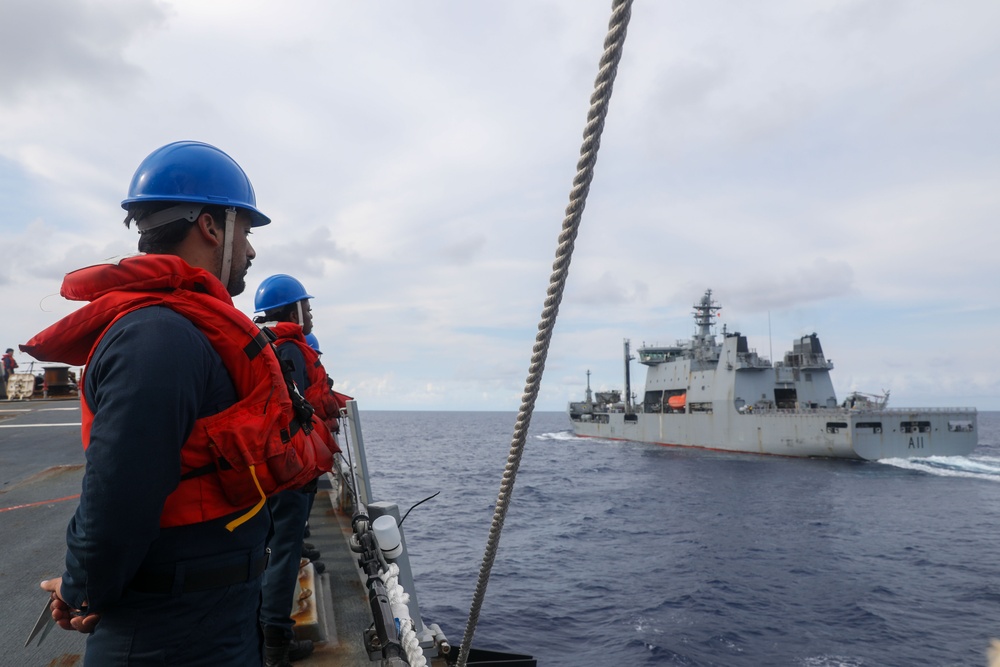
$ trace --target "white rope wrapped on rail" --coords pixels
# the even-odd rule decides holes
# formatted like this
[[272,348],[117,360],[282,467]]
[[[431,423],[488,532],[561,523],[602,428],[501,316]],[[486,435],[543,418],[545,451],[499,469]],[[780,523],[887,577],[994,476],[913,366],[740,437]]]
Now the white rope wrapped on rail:
[[631,13],[632,0],[613,0],[611,17],[588,114],[580,157],[559,239],[552,273],[534,347],[521,405],[515,426],[508,461],[504,471],[481,569],[457,663],[457,667],[466,667],[472,641],[498,545],[539,387],[555,322],[567,277],[575,240],[591,183],[605,120]]
[[386,569],[379,573],[379,577],[386,586],[386,594],[395,617],[399,623],[399,630],[400,640],[407,657],[407,661],[410,667],[426,667],[427,663],[415,632],[414,625],[407,606],[410,596],[398,582],[399,568],[396,563],[390,563]]
[[426,667],[427,663],[415,632],[412,619],[408,618],[401,622],[400,631],[401,642],[405,650],[410,667]]

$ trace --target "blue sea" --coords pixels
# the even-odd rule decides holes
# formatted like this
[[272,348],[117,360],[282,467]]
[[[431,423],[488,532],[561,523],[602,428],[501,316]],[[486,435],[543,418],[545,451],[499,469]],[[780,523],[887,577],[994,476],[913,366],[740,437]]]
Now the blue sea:
[[[645,665],[853,667],[984,666],[990,638],[1000,638],[1000,412],[979,413],[980,445],[971,456],[874,463],[765,457],[576,438],[563,413],[535,413],[473,645],[530,654],[544,667]],[[462,641],[516,417],[512,412],[362,412],[362,425],[376,498],[397,502],[402,510],[438,491],[440,496],[414,509],[404,524],[423,621],[439,624],[455,647]]]

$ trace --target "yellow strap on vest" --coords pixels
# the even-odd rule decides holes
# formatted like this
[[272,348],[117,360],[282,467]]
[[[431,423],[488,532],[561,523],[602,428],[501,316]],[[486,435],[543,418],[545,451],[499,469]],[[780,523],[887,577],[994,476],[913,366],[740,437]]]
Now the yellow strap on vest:
[[266,501],[266,496],[263,491],[256,476],[254,466],[250,464],[249,470],[258,491],[261,497],[260,501],[245,514],[235,519],[226,525],[226,529],[231,532],[257,514],[263,507]]

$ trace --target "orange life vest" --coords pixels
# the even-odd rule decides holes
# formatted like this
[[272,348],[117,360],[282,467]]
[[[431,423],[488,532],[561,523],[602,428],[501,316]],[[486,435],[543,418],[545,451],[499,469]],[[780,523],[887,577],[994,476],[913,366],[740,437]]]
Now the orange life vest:
[[303,392],[303,396],[314,408],[318,417],[327,425],[331,432],[335,433],[339,432],[339,423],[340,411],[352,397],[332,391],[332,383],[321,361],[318,353],[306,341],[300,325],[293,322],[269,322],[264,325],[276,335],[276,344],[287,341],[294,343],[300,350],[304,358],[308,385]]
[[[224,411],[197,420],[180,452],[182,476],[178,487],[167,497],[160,521],[162,527],[186,525],[216,519],[253,505],[252,510],[227,526],[232,530],[263,507],[265,497],[289,488],[298,488],[333,468],[333,441],[326,427],[314,422],[297,423],[280,365],[266,334],[233,306],[231,299],[220,280],[172,255],[137,255],[112,263],[83,268],[66,276],[60,293],[66,298],[91,302],[41,332],[20,348],[37,359],[79,365],[87,363],[107,329],[125,314],[147,306],[165,306],[190,320],[204,335],[221,358],[232,379],[239,400]],[[93,415],[81,390],[83,445],[87,449]]]

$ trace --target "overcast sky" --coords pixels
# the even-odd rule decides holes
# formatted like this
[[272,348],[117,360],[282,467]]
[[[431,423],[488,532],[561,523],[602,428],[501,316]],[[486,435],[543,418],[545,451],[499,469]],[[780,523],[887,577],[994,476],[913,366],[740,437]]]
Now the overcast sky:
[[[522,393],[610,12],[610,0],[547,0],[502,2],[105,0],[5,0],[0,7],[0,289],[0,348],[13,347],[77,306],[58,297],[61,276],[72,269],[135,250],[136,234],[123,228],[120,204],[135,168],[150,151],[173,140],[194,139],[217,145],[244,166],[272,223],[252,236],[258,255],[237,305],[248,313],[259,281],[276,272],[296,275],[312,294],[317,334],[336,387],[357,397],[362,409],[517,410]],[[692,306],[709,287],[722,306],[720,322],[747,335],[760,355],[780,360],[797,336],[817,332],[830,359],[836,392],[890,390],[894,406],[965,406],[1000,410],[1000,226],[1000,4],[995,0],[639,1],[635,5],[600,154],[536,408],[555,411],[582,397],[589,368],[595,390],[622,387],[622,341],[668,344],[693,334]],[[633,364],[633,379],[641,385],[644,367]]]

